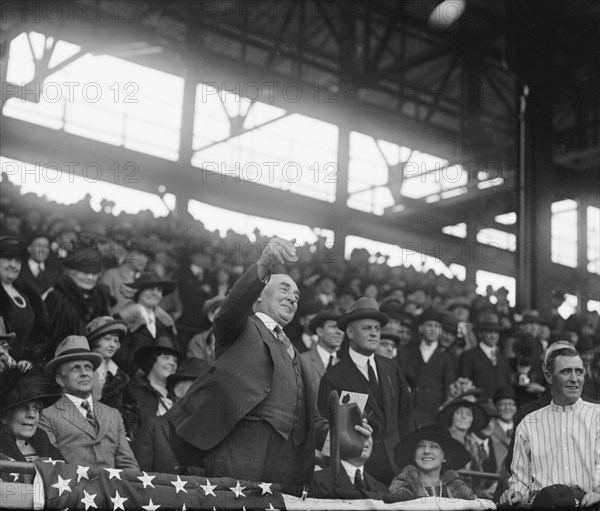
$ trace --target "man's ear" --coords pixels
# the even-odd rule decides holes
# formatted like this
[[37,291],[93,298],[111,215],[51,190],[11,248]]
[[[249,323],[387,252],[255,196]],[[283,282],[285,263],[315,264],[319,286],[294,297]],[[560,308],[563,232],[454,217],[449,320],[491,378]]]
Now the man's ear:
[[546,380],[548,384],[552,384],[553,377],[551,373],[548,369],[544,363],[542,366],[543,373]]
[[345,332],[347,336],[350,340],[353,340],[354,338],[354,329],[353,325],[348,325],[348,326]]

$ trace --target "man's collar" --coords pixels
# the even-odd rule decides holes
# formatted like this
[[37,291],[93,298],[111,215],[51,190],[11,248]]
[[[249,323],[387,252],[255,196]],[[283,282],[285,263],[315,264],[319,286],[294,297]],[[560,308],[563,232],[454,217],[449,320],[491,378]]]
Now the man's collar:
[[362,367],[366,366],[368,361],[369,362],[374,365],[375,363],[374,356],[374,352],[369,356],[364,355],[359,353],[351,348],[349,348],[349,354],[352,360],[357,366]]
[[336,352],[334,351],[330,353],[319,344],[316,344],[316,349],[318,354],[326,367],[327,367],[331,355],[334,355],[334,361],[336,357],[337,358]]
[[77,407],[81,407],[81,405],[83,401],[87,401],[91,407],[92,405],[93,407],[93,401],[91,393],[90,394],[86,399],[81,398],[68,393],[64,393],[65,397],[66,397]]
[[583,401],[581,397],[576,401],[576,402],[571,405],[564,406],[556,405],[553,398],[550,404],[552,411],[557,412],[564,412],[573,411],[580,407]]
[[280,326],[281,327],[278,323],[269,316],[266,314],[261,312],[257,312],[256,311],[255,316],[259,318],[268,329],[273,333],[276,326]]
[[364,480],[364,465],[358,466],[354,465],[351,463],[345,460],[340,460],[341,464],[349,478],[354,483],[355,474],[357,469],[360,469],[363,480]]
[[482,342],[480,342],[479,345],[480,349],[490,358],[495,351],[496,351],[496,347],[491,347]]

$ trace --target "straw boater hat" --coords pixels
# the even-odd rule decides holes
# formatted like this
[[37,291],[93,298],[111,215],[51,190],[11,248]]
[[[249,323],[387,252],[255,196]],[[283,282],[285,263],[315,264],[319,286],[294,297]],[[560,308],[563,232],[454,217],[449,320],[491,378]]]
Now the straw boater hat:
[[20,362],[10,364],[0,363],[0,388],[2,391],[0,394],[0,414],[10,409],[32,401],[41,401],[44,407],[48,407],[59,399],[61,395],[53,392],[53,387],[41,373],[35,370],[30,362],[26,361],[18,361]]
[[349,323],[356,320],[363,319],[374,319],[380,322],[382,327],[386,325],[389,320],[389,316],[379,310],[379,306],[376,300],[372,298],[361,297],[350,306],[344,314],[340,316],[337,322],[338,327],[344,332]]
[[52,378],[57,368],[63,363],[78,360],[82,360],[91,362],[94,370],[97,369],[103,360],[102,355],[90,351],[88,340],[83,336],[77,336],[73,335],[67,337],[60,343],[56,349],[54,358],[47,363],[44,369],[46,376]]
[[399,467],[404,467],[415,463],[415,451],[420,440],[428,440],[437,442],[443,450],[447,468],[455,470],[459,469],[466,465],[471,459],[470,454],[460,442],[452,438],[446,427],[440,425],[433,424],[423,426],[405,436],[397,445],[394,452],[395,460]]

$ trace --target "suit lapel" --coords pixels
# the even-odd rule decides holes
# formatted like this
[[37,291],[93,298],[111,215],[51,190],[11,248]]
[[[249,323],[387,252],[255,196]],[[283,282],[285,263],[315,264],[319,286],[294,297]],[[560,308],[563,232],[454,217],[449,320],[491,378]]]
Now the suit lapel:
[[375,414],[379,416],[381,420],[385,420],[385,415],[383,411],[378,405],[376,396],[372,392],[366,379],[349,356],[339,363],[342,364],[347,364],[349,371],[343,371],[340,373],[347,382],[347,389],[343,388],[341,390],[348,390],[356,387],[356,383],[360,385],[362,393],[368,394],[369,397],[365,409],[369,407]]
[[82,430],[91,436],[95,438],[97,434],[70,399],[63,395],[56,405],[59,410],[61,410],[63,418],[76,427]]
[[379,378],[379,385],[382,391],[383,411],[385,415],[386,424],[389,423],[391,419],[390,415],[392,407],[391,404],[392,400],[396,398],[396,394],[389,371],[380,364],[376,355],[375,359]]

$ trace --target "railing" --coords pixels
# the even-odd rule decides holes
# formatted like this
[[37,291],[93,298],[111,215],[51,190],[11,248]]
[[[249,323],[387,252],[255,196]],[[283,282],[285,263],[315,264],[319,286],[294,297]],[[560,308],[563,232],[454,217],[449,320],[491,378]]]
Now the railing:
[[[0,508],[5,509],[33,509],[34,503],[34,488],[33,484],[22,483],[6,481],[0,481]],[[0,460],[0,471],[8,473],[35,474],[35,470],[33,465],[26,462],[10,461]]]

